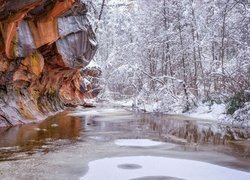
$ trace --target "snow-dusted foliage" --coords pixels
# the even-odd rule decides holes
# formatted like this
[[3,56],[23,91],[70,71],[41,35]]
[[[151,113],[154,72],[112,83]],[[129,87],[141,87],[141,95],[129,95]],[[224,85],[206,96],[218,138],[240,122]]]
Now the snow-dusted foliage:
[[232,122],[233,125],[239,127],[245,127],[249,128],[250,126],[250,102],[244,104],[246,105],[242,108],[237,110],[236,110],[234,114],[227,117],[227,121]]
[[239,1],[233,0],[184,0],[180,1],[172,0],[159,0],[155,1],[149,0],[97,0],[89,2],[93,8],[90,12],[95,13],[97,18],[102,12],[102,18],[96,21],[96,27],[99,44],[98,54],[96,57],[97,62],[103,67],[105,83],[105,92],[109,92],[110,97],[116,100],[129,99],[133,99],[135,105],[150,111],[162,111],[167,112],[186,111],[192,108],[202,101],[206,101],[220,103],[225,103],[233,96],[238,93],[250,89],[250,6],[249,1],[243,0]]

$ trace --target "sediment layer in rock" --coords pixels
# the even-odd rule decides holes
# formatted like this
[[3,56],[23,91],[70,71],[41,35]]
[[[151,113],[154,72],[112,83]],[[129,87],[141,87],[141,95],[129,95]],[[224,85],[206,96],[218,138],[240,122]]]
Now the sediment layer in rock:
[[86,16],[87,9],[85,3],[79,0],[25,0],[21,1],[17,0],[0,0],[0,126],[14,125],[36,120],[43,117],[53,111],[57,111],[64,108],[66,105],[71,106],[82,105],[89,106],[85,100],[91,98],[96,97],[100,90],[97,82],[101,72],[99,68],[86,68],[96,52],[97,46],[95,35]]

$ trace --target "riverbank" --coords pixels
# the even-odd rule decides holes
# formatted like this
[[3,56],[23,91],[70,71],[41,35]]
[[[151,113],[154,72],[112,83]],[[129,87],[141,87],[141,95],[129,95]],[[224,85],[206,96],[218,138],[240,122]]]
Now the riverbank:
[[132,100],[123,100],[121,101],[110,101],[110,103],[116,106],[121,106],[125,107],[130,108],[137,111],[138,110],[143,112],[154,113],[159,113],[177,115],[185,116],[190,117],[195,119],[204,120],[214,121],[214,122],[226,124],[230,126],[246,128],[250,128],[250,103],[246,104],[244,108],[238,110],[232,115],[226,113],[227,109],[226,105],[222,103],[223,104],[217,104],[215,103],[211,105],[212,104],[204,103],[198,103],[198,105],[192,109],[188,111],[183,113],[181,108],[177,106],[174,110],[169,111],[165,111],[163,106],[161,109],[157,103],[153,104],[147,104],[139,105],[135,107],[134,105],[134,101]]

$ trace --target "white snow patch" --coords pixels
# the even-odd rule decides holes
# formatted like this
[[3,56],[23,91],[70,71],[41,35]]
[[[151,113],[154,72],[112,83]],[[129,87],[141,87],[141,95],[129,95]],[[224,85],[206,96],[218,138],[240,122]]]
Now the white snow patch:
[[161,142],[155,141],[148,139],[118,139],[120,140],[115,140],[115,144],[119,146],[125,146],[140,147],[149,147],[162,145],[165,143]]
[[79,111],[68,114],[70,116],[77,116],[75,117],[88,115],[94,116],[92,115],[97,115],[100,113],[98,111],[94,110],[91,110],[87,111]]
[[210,106],[206,104],[202,104],[195,109],[187,113],[184,114],[194,118],[205,119],[209,120],[218,121],[226,117],[226,108],[225,104],[214,104],[211,106]]
[[91,61],[90,62],[85,68],[98,67],[100,67],[99,63],[98,65],[96,61],[93,60]]
[[119,100],[115,101],[113,100],[109,100],[109,103],[116,105],[122,106],[125,107],[132,107],[133,104],[133,100],[129,99],[131,100]]
[[142,109],[146,111],[147,112],[156,112],[160,111],[158,112],[162,111],[158,108],[160,107],[160,102],[150,102],[152,103],[148,104],[143,105],[143,104],[139,106],[139,109]]
[[106,121],[117,122],[119,122],[129,121],[134,118],[133,117],[132,113],[123,109],[119,109],[111,108],[109,109],[104,109],[86,110],[79,110],[75,112],[67,114],[69,115],[67,116],[83,117],[81,116],[91,117],[95,116],[95,119],[93,120],[102,122]]
[[250,102],[246,102],[248,103],[245,103],[244,107],[239,109],[235,111],[233,115],[228,115],[224,122],[226,122],[233,125],[235,127],[241,127],[239,128],[246,127],[246,128],[250,127]]
[[[139,178],[149,176],[165,176],[185,179],[190,180],[234,180],[238,179],[243,180],[250,180],[250,173],[232,169],[198,161],[179,159],[161,157],[145,156],[132,156],[130,157],[123,157],[107,158],[93,161],[88,164],[89,170],[85,176],[80,178],[80,180],[126,180],[135,178]],[[128,164],[132,164],[142,168],[130,169],[120,169],[121,165],[125,165]]]
[[75,112],[68,114],[70,116],[87,116],[85,115],[95,116],[99,115],[100,116],[106,116],[123,115],[128,115],[131,113],[123,109],[117,109],[111,108],[109,109],[103,109],[87,110],[79,110]]

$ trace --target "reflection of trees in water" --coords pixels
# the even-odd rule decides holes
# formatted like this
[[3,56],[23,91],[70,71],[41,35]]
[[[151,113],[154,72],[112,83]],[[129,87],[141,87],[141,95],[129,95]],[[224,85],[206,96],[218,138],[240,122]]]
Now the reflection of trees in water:
[[[32,124],[6,129],[0,129],[0,133],[1,137],[0,142],[0,147],[9,146],[9,147],[20,146],[19,150],[24,152],[31,151],[38,149],[43,149],[44,145],[51,145],[51,147],[47,147],[48,150],[52,150],[58,142],[50,142],[59,139],[69,139],[73,140],[83,135],[81,133],[89,132],[94,133],[100,133],[104,132],[103,136],[109,136],[113,139],[122,138],[144,138],[155,139],[167,142],[172,142],[185,145],[211,145],[218,149],[219,147],[225,150],[229,150],[231,153],[235,151],[237,153],[239,152],[249,157],[250,147],[243,143],[242,144],[236,143],[232,143],[232,140],[240,138],[247,138],[248,136],[246,131],[209,123],[202,123],[191,120],[181,120],[174,116],[161,115],[157,114],[143,114],[139,113],[127,121],[118,122],[106,121],[107,117],[104,117],[104,121],[100,121],[101,116],[87,116],[82,118],[67,116],[66,112],[53,116],[38,124]],[[120,115],[117,120],[118,120],[124,116]],[[215,145],[227,145],[225,146],[213,146]],[[113,133],[105,133],[106,132],[115,132]]]
[[229,142],[228,145],[230,149],[228,150],[231,152],[233,152],[239,156],[245,158],[249,158],[250,156],[250,144],[248,140],[248,142],[240,141],[231,141],[233,142]]
[[142,115],[141,124],[144,130],[148,128],[150,133],[150,131],[158,133],[159,137],[171,142],[196,143],[201,144],[208,143],[216,145],[228,143],[226,142],[237,139],[242,138],[244,139],[248,137],[247,131],[240,129],[236,129],[229,127],[227,127],[220,125],[209,123],[205,124],[205,123],[202,124],[196,121],[192,120],[176,120],[174,116],[158,115],[159,116],[145,114],[147,115]]

